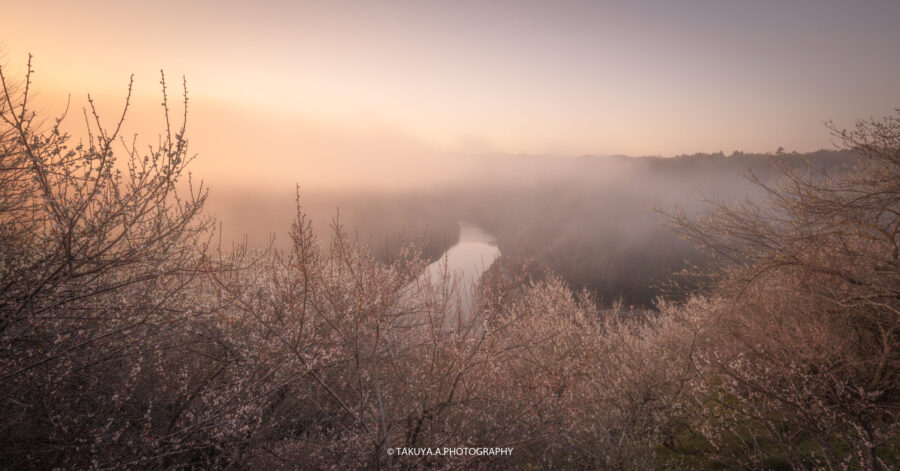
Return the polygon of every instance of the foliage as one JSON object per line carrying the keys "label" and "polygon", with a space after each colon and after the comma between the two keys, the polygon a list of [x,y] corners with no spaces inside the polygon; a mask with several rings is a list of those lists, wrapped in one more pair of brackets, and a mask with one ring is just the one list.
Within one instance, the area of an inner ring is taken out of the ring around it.
{"label": "foliage", "polygon": [[[680,302],[658,300],[655,310],[628,311],[619,303],[601,308],[587,291],[573,291],[556,275],[537,279],[505,257],[489,270],[475,291],[474,308],[454,301],[462,288],[455,274],[430,275],[421,245],[406,246],[385,262],[334,220],[329,240],[317,236],[298,198],[290,246],[282,249],[241,246],[226,254],[209,246],[211,224],[202,213],[206,192],[181,179],[190,161],[183,122],[172,132],[165,79],[161,80],[166,128],[157,144],[144,151],[119,136],[124,114],[109,132],[91,104],[85,113],[88,141],[74,145],[57,120],[46,129],[29,109],[30,71],[18,87],[2,77],[0,150],[0,459],[9,468],[35,468],[524,469],[649,469],[653,468],[748,469],[892,469],[898,467],[898,306],[900,207],[900,131],[896,117],[835,134],[865,159],[849,173],[819,175],[809,168],[782,165],[780,186],[756,180],[771,196],[767,201],[715,206],[713,213],[695,219],[685,212],[670,215],[676,231],[718,253],[713,288]],[[399,447],[514,447],[513,456],[400,456],[387,453]]]}
{"label": "foliage", "polygon": [[726,462],[739,461],[750,467],[767,467],[767,459],[778,458],[795,469],[827,468],[890,469],[897,466],[900,377],[900,235],[900,115],[861,123],[852,131],[831,130],[844,146],[864,157],[854,168],[838,174],[819,174],[808,167],[799,170],[782,165],[778,186],[758,182],[770,195],[766,202],[716,206],[712,213],[693,221],[681,213],[672,214],[672,222],[681,233],[716,251],[725,274],[718,290],[721,299],[714,311],[714,343],[697,357],[698,376],[694,380],[693,396],[705,405],[699,427],[712,446],[710,452]]}

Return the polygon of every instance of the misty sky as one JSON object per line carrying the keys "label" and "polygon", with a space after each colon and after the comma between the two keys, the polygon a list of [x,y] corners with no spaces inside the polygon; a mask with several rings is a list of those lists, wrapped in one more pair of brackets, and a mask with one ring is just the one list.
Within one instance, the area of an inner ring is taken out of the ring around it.
{"label": "misty sky", "polygon": [[135,73],[138,110],[134,114],[134,130],[158,129],[158,70],[163,67],[177,83],[186,74],[192,98],[192,146],[202,155],[198,165],[211,175],[301,180],[353,183],[391,172],[401,177],[446,170],[432,157],[449,153],[510,153],[668,155],[699,152],[772,151],[778,147],[802,151],[832,147],[822,122],[829,118],[846,127],[856,119],[891,114],[900,103],[900,2],[893,0],[849,1],[543,1],[321,1],[192,2],[182,1],[51,2],[34,0],[3,2],[2,61],[20,71],[28,52],[35,54],[35,82],[46,110],[58,111],[68,92],[77,106],[89,90],[110,111],[120,102],[130,73]]}

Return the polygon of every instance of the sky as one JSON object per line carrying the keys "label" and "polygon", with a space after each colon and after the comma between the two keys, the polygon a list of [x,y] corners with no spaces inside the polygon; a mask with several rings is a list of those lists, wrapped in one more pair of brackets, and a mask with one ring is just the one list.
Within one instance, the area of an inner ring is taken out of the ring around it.
{"label": "sky", "polygon": [[594,154],[659,155],[725,151],[768,152],[780,147],[801,152],[833,147],[824,120],[850,127],[856,119],[891,115],[900,104],[900,4],[897,0],[831,1],[514,1],[215,1],[4,1],[4,26],[0,43],[5,71],[22,71],[28,53],[32,53],[40,105],[51,115],[62,109],[68,95],[80,107],[89,92],[110,117],[121,104],[130,74],[135,75],[135,103],[129,128],[148,135],[159,130],[159,70],[165,68],[173,94],[186,76],[190,95],[189,134],[201,171],[219,180],[281,182],[290,178],[312,186],[363,184],[368,181],[413,180],[420,174],[445,175],[458,170],[446,156],[503,153],[570,155]]}

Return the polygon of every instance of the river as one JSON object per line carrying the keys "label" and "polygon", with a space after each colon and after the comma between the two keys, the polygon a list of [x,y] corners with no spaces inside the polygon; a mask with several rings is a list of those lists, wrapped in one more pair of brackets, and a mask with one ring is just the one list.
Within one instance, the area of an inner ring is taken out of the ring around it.
{"label": "river", "polygon": [[439,282],[444,279],[445,274],[451,275],[458,285],[458,301],[462,303],[463,310],[467,313],[471,311],[473,301],[473,290],[481,276],[496,260],[500,255],[500,251],[496,244],[495,238],[474,224],[459,222],[460,233],[459,241],[453,246],[438,260],[429,265],[426,269],[426,274],[432,282]]}

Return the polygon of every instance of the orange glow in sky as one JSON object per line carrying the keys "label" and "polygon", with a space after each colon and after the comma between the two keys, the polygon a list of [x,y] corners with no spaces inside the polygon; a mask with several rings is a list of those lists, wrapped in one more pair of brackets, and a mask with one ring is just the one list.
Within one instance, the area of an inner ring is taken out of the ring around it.
{"label": "orange glow in sky", "polygon": [[438,1],[296,2],[270,0],[257,2],[92,2],[44,1],[12,2],[4,6],[3,62],[12,70],[22,70],[28,53],[34,53],[35,85],[47,110],[60,110],[69,92],[78,106],[89,91],[109,111],[120,105],[129,75],[135,73],[137,110],[133,116],[133,129],[158,129],[158,70],[165,69],[176,86],[185,74],[191,93],[192,144],[204,173],[238,181],[252,176],[278,181],[286,174],[305,173],[316,183],[411,176],[419,172],[446,173],[438,156],[457,153],[605,154],[656,155],[740,150],[762,152],[778,148],[803,151],[832,147],[822,122],[830,118],[847,127],[856,119],[889,114],[900,104],[900,58],[893,49],[900,43],[900,1],[618,2]]}

